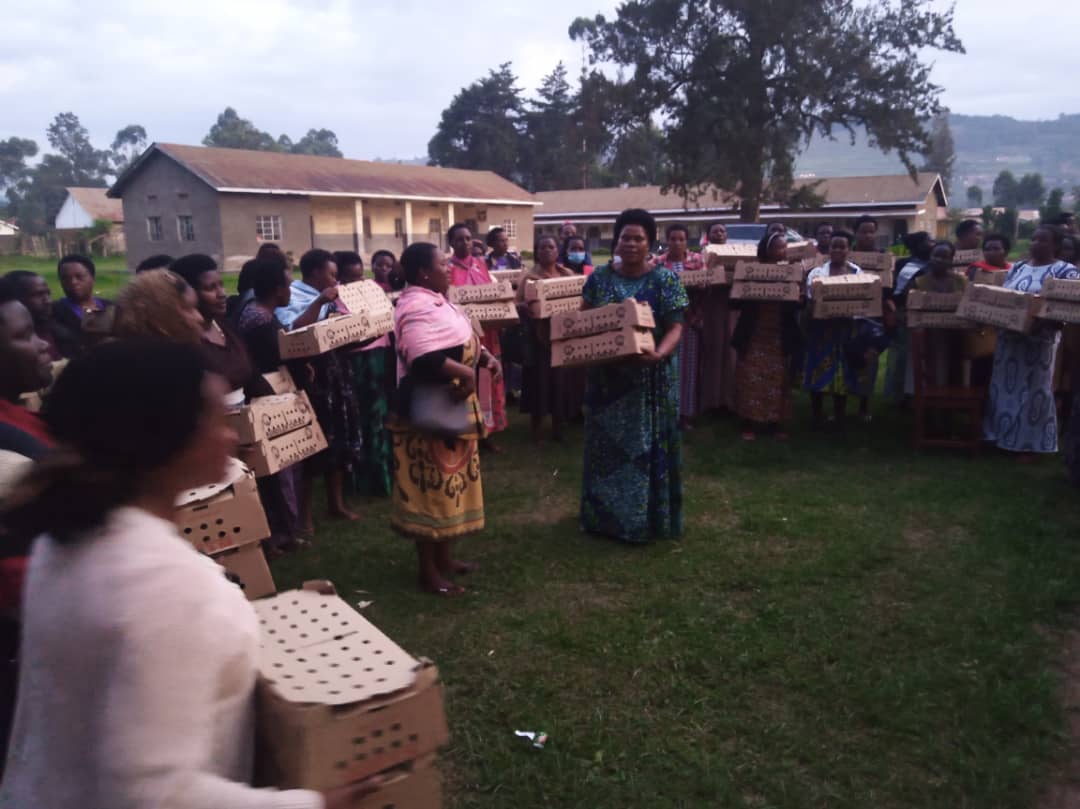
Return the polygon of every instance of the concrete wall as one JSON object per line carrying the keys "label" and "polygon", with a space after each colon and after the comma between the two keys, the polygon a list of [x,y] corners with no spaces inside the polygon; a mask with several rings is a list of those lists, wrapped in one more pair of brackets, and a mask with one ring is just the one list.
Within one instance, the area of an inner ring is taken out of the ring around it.
{"label": "concrete wall", "polygon": [[312,247],[312,211],[309,197],[262,194],[221,194],[219,200],[225,259],[222,265],[227,269],[238,269],[246,261],[254,256],[260,244],[256,234],[256,216],[280,216],[282,228],[282,238],[275,242],[287,253],[291,253],[295,262],[299,260],[300,256]]}
{"label": "concrete wall", "polygon": [[354,200],[350,198],[328,197],[310,197],[313,238],[313,246],[331,251],[356,249],[357,238]]}
{"label": "concrete wall", "polygon": [[[154,154],[131,180],[123,192],[124,226],[128,265],[131,270],[143,259],[151,255],[165,253],[175,257],[196,252],[211,255],[221,265],[224,260],[218,194],[207,185],[164,155]],[[180,241],[177,220],[180,215],[192,216],[195,236],[194,241]],[[158,241],[150,241],[147,219],[154,216],[161,218],[162,238]]]}

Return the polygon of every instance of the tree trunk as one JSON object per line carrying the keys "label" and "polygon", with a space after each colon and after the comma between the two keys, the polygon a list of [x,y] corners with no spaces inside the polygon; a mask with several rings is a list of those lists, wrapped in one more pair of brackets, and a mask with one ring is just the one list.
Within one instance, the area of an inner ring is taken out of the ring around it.
{"label": "tree trunk", "polygon": [[741,222],[754,223],[759,220],[764,181],[759,168],[756,173],[746,172],[740,182],[740,206],[739,213]]}

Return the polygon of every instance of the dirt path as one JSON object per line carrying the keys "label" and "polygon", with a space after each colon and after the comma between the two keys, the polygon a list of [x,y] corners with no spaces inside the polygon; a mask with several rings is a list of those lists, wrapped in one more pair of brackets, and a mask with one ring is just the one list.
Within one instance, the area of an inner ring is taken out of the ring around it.
{"label": "dirt path", "polygon": [[1068,753],[1061,770],[1046,787],[1037,805],[1037,809],[1080,809],[1080,616],[1076,616],[1071,627],[1065,632],[1063,649],[1059,664],[1063,680],[1062,696],[1067,713],[1067,729],[1070,737]]}

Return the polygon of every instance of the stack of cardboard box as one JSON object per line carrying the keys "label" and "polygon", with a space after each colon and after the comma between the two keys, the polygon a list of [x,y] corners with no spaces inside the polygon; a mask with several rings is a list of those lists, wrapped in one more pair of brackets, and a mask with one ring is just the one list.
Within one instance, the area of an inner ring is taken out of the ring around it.
{"label": "stack of cardboard box", "polygon": [[485,326],[498,326],[513,325],[519,321],[515,298],[514,289],[510,281],[501,280],[491,284],[464,286],[451,286],[448,293],[450,301],[463,307],[470,316]]}
{"label": "stack of cardboard box", "polygon": [[768,302],[799,302],[804,274],[801,263],[775,264],[739,261],[735,268],[731,299],[738,300]]}
{"label": "stack of cardboard box", "polygon": [[966,289],[955,314],[967,320],[1025,334],[1030,332],[1039,299],[1035,296],[1018,291],[996,286],[977,284],[971,284]]}
{"label": "stack of cardboard box", "polygon": [[1041,292],[1041,297],[1036,310],[1036,317],[1046,320],[1071,324],[1080,324],[1080,280],[1070,280],[1051,278],[1044,283]]}
{"label": "stack of cardboard box", "polygon": [[507,270],[490,270],[489,275],[494,282],[507,281],[511,283],[513,289],[516,291],[521,278],[525,271],[524,269],[509,269]]}
{"label": "stack of cardboard box", "polygon": [[629,299],[622,302],[587,310],[554,315],[551,320],[552,367],[591,365],[631,357],[656,348],[652,332],[656,325],[650,305]]}
{"label": "stack of cardboard box", "polygon": [[[705,261],[706,269],[722,269],[720,280],[714,283],[729,285],[733,283],[735,266],[740,261],[755,261],[757,257],[757,249],[755,244],[747,243],[734,243],[720,245],[708,244],[702,248],[702,255]],[[699,285],[697,286],[712,285],[714,281],[707,284],[687,284],[684,279],[684,286]]]}
{"label": "stack of cardboard box", "polygon": [[909,328],[962,329],[973,329],[975,324],[957,315],[956,311],[963,297],[962,292],[948,293],[913,290],[908,293],[906,309],[906,323]]}
{"label": "stack of cardboard box", "polygon": [[275,390],[282,391],[271,396],[253,398],[249,404],[230,410],[228,417],[229,424],[239,436],[239,456],[254,472],[257,477],[272,475],[327,448],[327,442],[306,393],[297,391],[286,371],[279,371],[273,375],[276,381],[271,383]]}
{"label": "stack of cardboard box", "polygon": [[306,327],[279,333],[280,357],[284,360],[316,356],[348,344],[364,342],[380,337],[393,329],[393,305],[383,290],[372,279],[339,286],[339,297],[348,310],[348,314],[338,314]]}
{"label": "stack of cardboard box", "polygon": [[290,591],[255,603],[261,630],[257,706],[256,779],[259,786],[329,790],[380,775],[383,782],[376,792],[356,804],[354,809],[380,809],[391,806],[413,809],[438,809],[441,805],[441,780],[435,765],[435,752],[449,740],[441,687],[435,665],[412,657],[339,598],[325,582],[321,588]]}
{"label": "stack of cardboard box", "polygon": [[699,270],[683,270],[678,277],[684,287],[688,289],[728,285],[731,281],[723,264],[716,263]]}
{"label": "stack of cardboard box", "polygon": [[973,264],[982,260],[983,256],[982,250],[978,248],[964,250],[956,250],[953,259],[953,266],[956,271],[965,271]]}
{"label": "stack of cardboard box", "polygon": [[875,252],[850,252],[847,260],[856,265],[865,272],[876,275],[881,279],[881,285],[883,289],[892,289],[894,285],[894,277],[896,256],[890,252],[879,253]]}
{"label": "stack of cardboard box", "polygon": [[578,311],[583,307],[582,292],[586,281],[586,277],[577,275],[526,281],[524,298],[528,305],[530,318],[539,319],[548,319],[557,314]]}
{"label": "stack of cardboard box", "polygon": [[881,279],[875,275],[866,273],[815,278],[809,293],[813,300],[812,315],[813,319],[822,319],[860,317],[880,317],[883,311]]}
{"label": "stack of cardboard box", "polygon": [[246,596],[251,600],[275,593],[275,587],[260,542],[270,537],[270,531],[259,497],[254,474],[238,459],[230,459],[225,477],[221,482],[184,492],[177,502],[174,521],[181,533],[196,549],[212,558],[238,578]]}

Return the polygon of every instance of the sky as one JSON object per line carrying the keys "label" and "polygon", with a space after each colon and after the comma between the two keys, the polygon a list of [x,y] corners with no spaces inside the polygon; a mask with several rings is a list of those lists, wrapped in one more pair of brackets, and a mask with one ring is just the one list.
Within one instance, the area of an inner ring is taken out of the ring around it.
{"label": "sky", "polygon": [[[347,158],[421,158],[444,110],[456,92],[502,62],[510,60],[523,88],[530,93],[561,59],[575,76],[584,58],[580,43],[570,42],[566,29],[576,16],[614,12],[615,0],[514,0],[462,6],[429,0],[187,0],[177,3],[59,0],[6,0],[3,15],[3,43],[0,47],[0,137],[30,137],[46,149],[45,129],[57,112],[75,111],[99,148],[107,148],[117,130],[133,122],[145,126],[150,140],[198,144],[227,105],[264,130],[298,139],[311,127],[333,129]],[[966,55],[934,54],[934,80],[945,88],[944,101],[954,112],[1043,119],[1080,111],[1080,98],[1072,88],[1080,4],[1049,0],[1026,0],[1018,17],[1016,0],[956,0],[956,30],[968,50]]]}

